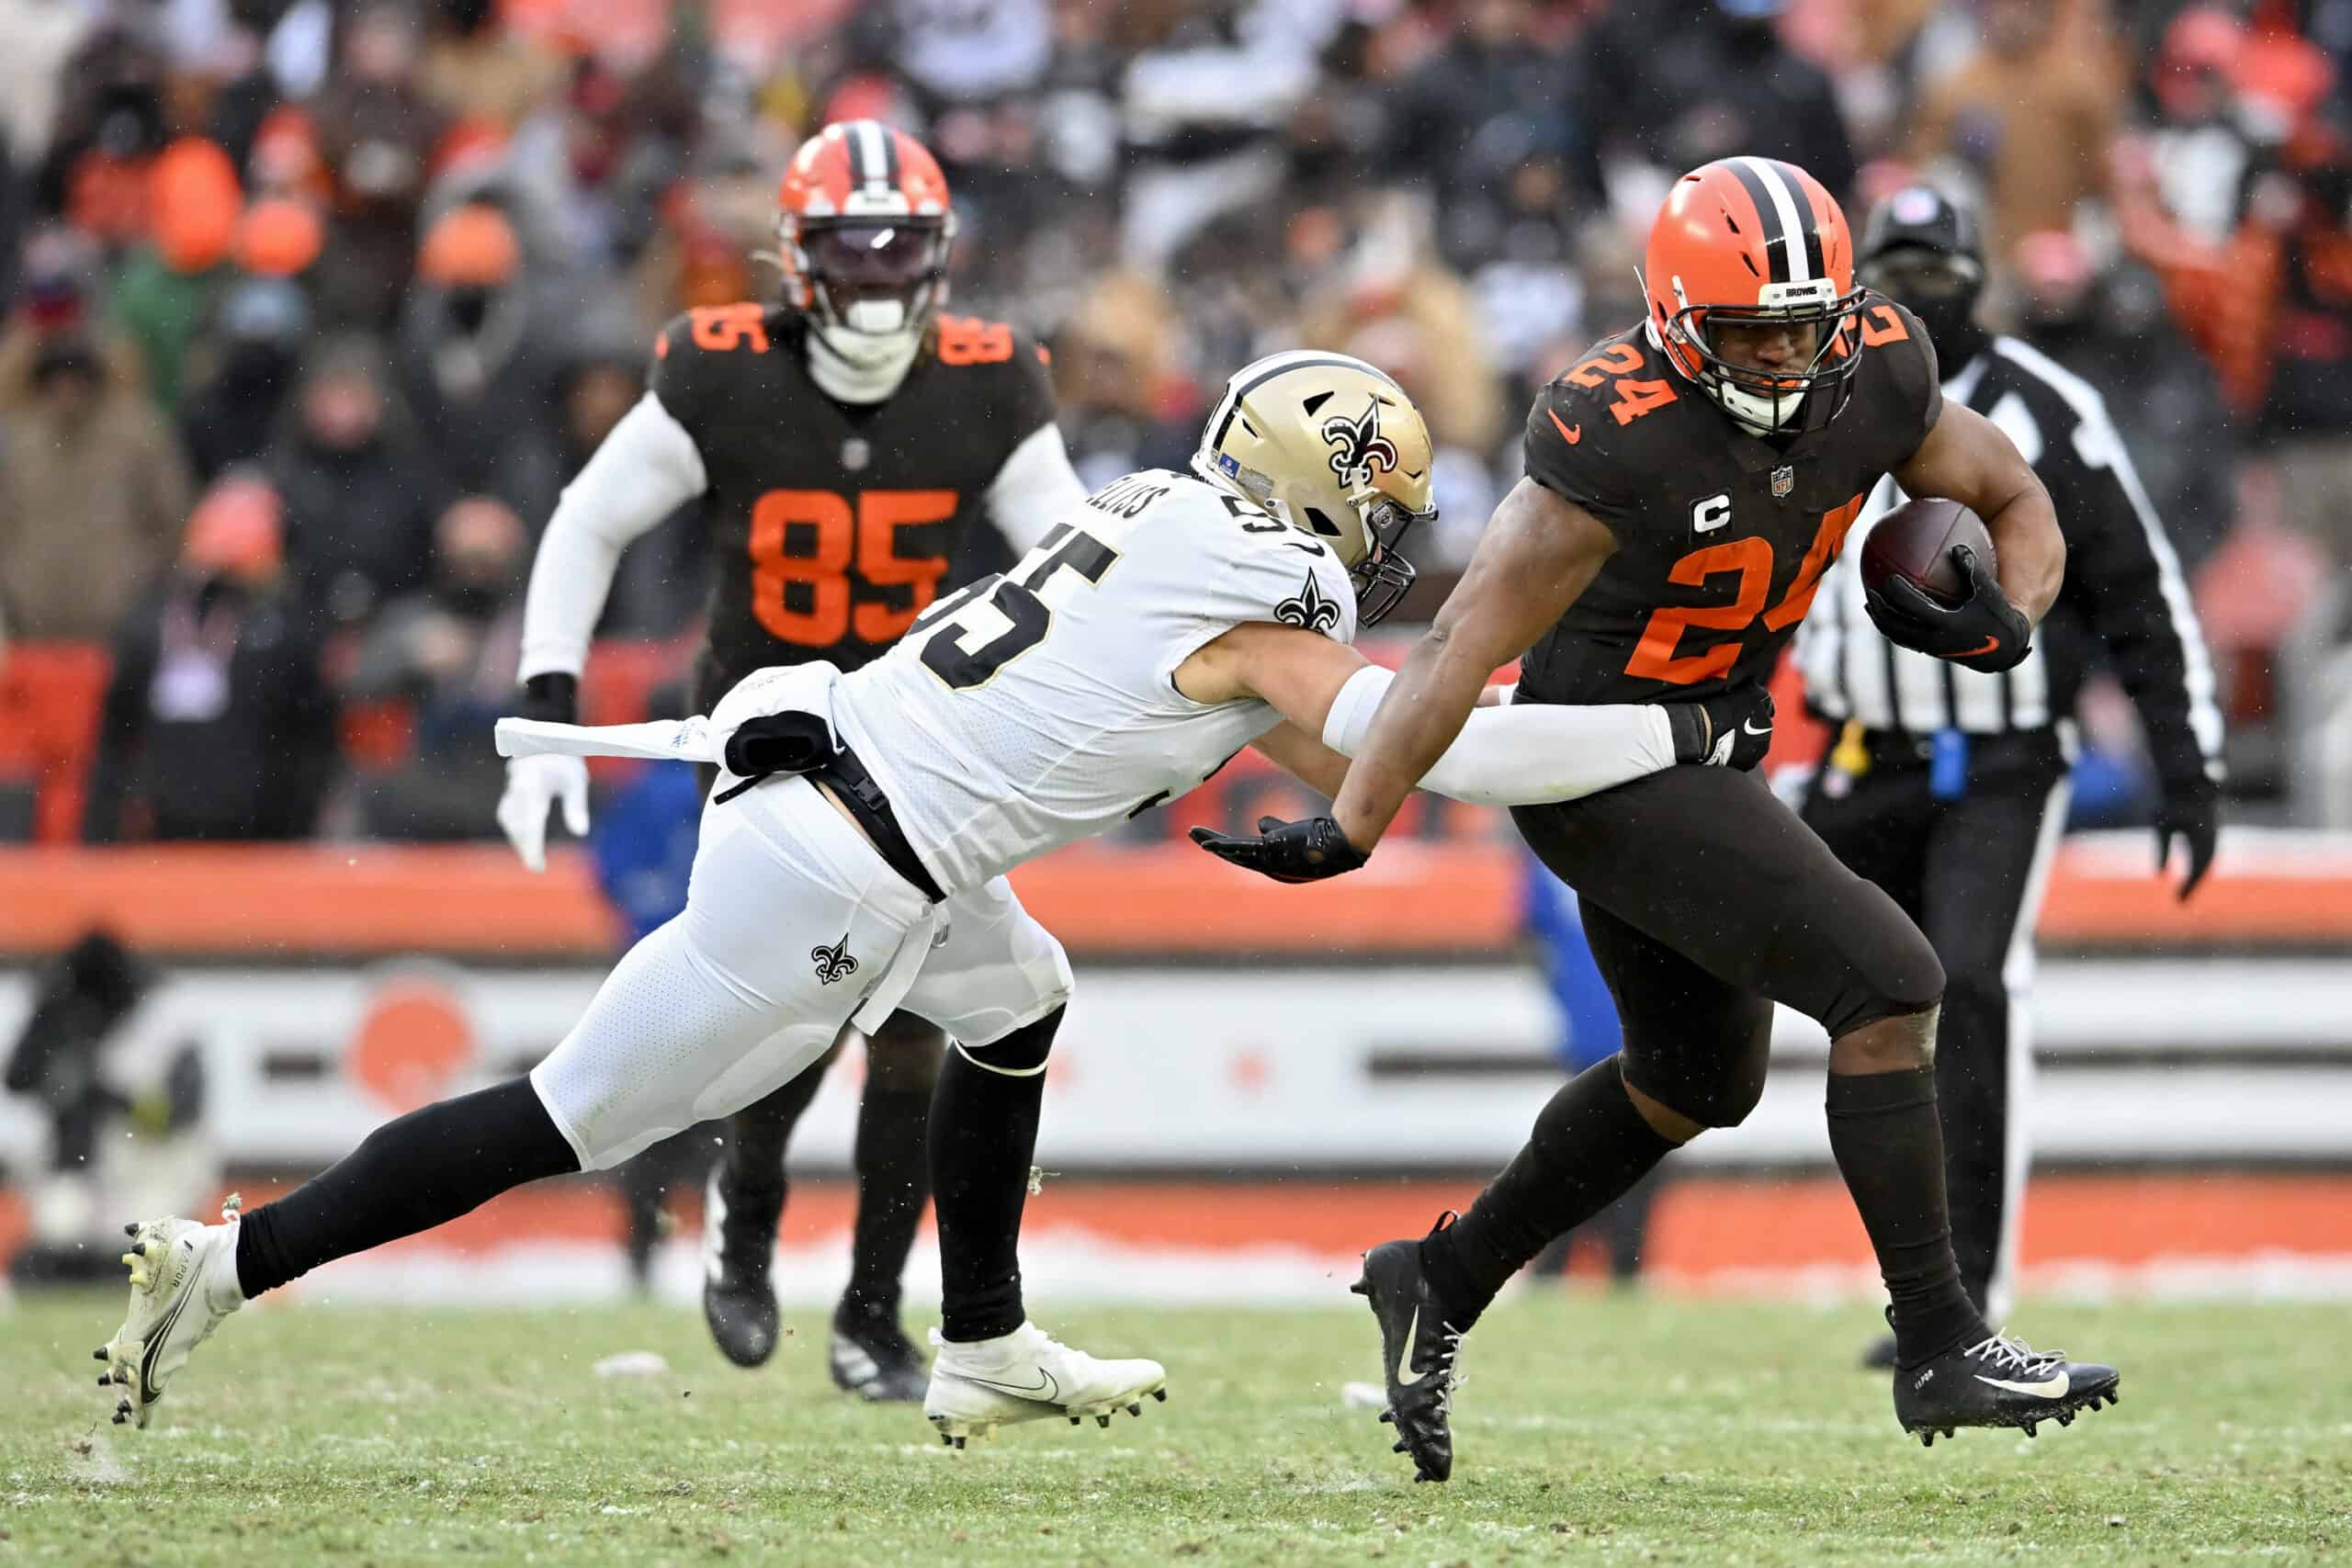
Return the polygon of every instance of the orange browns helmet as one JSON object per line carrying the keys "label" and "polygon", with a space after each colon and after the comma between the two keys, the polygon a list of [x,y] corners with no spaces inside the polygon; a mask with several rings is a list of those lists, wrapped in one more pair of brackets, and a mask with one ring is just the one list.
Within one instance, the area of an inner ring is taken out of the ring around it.
{"label": "orange browns helmet", "polygon": [[[1644,277],[1652,333],[1676,369],[1702,388],[1738,424],[1758,434],[1794,433],[1826,424],[1842,408],[1862,350],[1856,328],[1863,297],[1855,286],[1853,245],[1845,216],[1826,188],[1800,167],[1777,160],[1740,155],[1706,164],[1678,179],[1662,206],[1648,238]],[[1716,328],[1739,321],[1816,324],[1810,355],[1802,365],[1762,371],[1729,364],[1717,350]]]}
{"label": "orange browns helmet", "polygon": [[783,176],[778,197],[779,258],[786,302],[810,316],[815,338],[854,371],[882,371],[892,382],[911,358],[930,321],[947,296],[946,268],[956,226],[946,180],[933,155],[915,139],[872,119],[830,124],[798,149]]}

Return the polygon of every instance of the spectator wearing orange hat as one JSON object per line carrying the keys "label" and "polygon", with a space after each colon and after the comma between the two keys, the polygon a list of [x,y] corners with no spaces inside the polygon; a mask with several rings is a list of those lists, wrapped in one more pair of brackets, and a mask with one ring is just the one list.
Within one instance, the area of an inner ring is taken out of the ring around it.
{"label": "spectator wearing orange hat", "polygon": [[451,483],[462,491],[489,492],[525,446],[542,457],[554,443],[552,391],[554,317],[552,302],[537,296],[525,274],[521,244],[506,214],[487,201],[455,206],[434,220],[426,231],[396,341],[397,383]]}
{"label": "spectator wearing orange hat", "polygon": [[171,144],[154,162],[148,177],[148,239],[127,261],[114,290],[112,310],[138,344],[147,367],[149,392],[167,413],[177,410],[188,354],[238,272],[232,259],[243,207],[243,194],[233,164],[219,145],[199,138],[185,138]]}
{"label": "spectator wearing orange hat", "polygon": [[266,480],[247,470],[218,480],[190,515],[176,562],[123,622],[113,644],[114,671],[106,697],[85,818],[85,838],[96,842],[139,835],[162,840],[279,840],[304,837],[315,821],[335,764],[334,703],[320,674],[320,647],[283,567],[283,519],[278,495]]}
{"label": "spectator wearing orange hat", "polygon": [[68,328],[40,335],[22,365],[24,402],[0,423],[0,592],[17,637],[28,638],[96,638],[108,635],[141,587],[168,560],[188,502],[188,479],[175,442],[141,392],[111,372],[95,339]]}

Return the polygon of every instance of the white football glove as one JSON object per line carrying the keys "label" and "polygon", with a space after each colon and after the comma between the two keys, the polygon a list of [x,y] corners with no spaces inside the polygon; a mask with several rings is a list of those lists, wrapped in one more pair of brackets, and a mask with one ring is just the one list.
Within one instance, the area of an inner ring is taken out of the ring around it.
{"label": "white football glove", "polygon": [[584,760],[576,756],[540,754],[514,758],[508,763],[506,784],[495,812],[499,825],[523,863],[534,873],[543,872],[549,808],[559,799],[562,805],[565,827],[576,837],[584,837],[589,829],[588,778]]}

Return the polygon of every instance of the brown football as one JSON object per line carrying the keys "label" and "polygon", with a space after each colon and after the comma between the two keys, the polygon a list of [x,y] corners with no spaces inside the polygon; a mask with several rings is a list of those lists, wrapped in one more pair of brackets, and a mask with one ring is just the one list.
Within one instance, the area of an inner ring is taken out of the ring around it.
{"label": "brown football", "polygon": [[1989,571],[1996,568],[1995,551],[1986,527],[1972,510],[1951,499],[1927,498],[1911,501],[1888,513],[1866,534],[1860,563],[1864,586],[1877,590],[1891,577],[1905,577],[1931,597],[1951,605],[1968,598],[1968,582],[1950,556],[1953,546],[1969,545]]}

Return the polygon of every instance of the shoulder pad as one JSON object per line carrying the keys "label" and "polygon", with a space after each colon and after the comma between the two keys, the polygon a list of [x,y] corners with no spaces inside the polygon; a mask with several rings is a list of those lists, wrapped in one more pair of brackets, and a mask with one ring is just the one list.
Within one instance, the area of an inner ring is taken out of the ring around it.
{"label": "shoulder pad", "polygon": [[1573,446],[1582,439],[1581,426],[1588,414],[1610,428],[1620,428],[1676,401],[1690,389],[1680,383],[1662,355],[1648,344],[1645,334],[1638,330],[1600,343],[1547,384],[1541,400],[1547,412],[1555,412],[1560,436]]}

